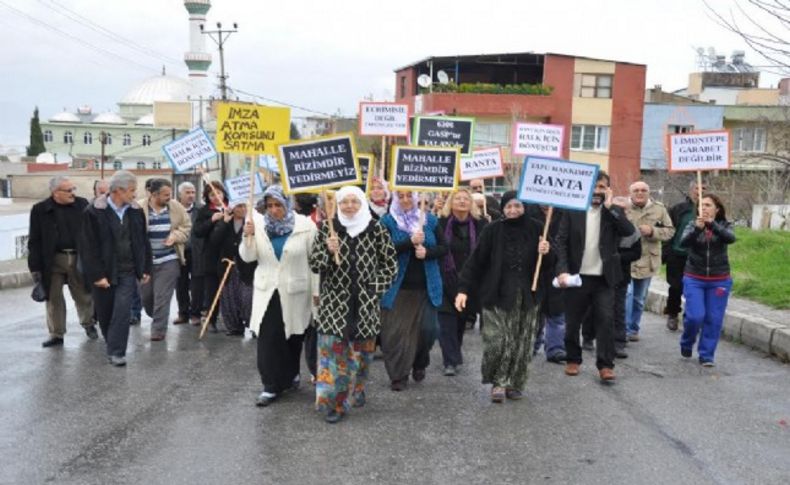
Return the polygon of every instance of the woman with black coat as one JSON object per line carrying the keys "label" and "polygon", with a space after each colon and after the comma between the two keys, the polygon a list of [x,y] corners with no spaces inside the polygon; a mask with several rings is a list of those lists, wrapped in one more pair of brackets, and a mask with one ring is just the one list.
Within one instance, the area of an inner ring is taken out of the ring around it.
{"label": "woman with black coat", "polygon": [[[205,290],[204,299],[204,311],[208,311],[218,288],[221,275],[224,271],[218,272],[220,260],[220,251],[218,246],[211,243],[211,234],[226,215],[228,200],[224,187],[220,182],[213,181],[208,185],[204,186],[203,193],[204,205],[200,208],[193,227],[193,236],[204,239],[203,256],[203,262],[205,270],[205,277],[204,286]],[[217,311],[211,316],[210,332],[217,333],[216,327]]]}
{"label": "woman with black coat", "polygon": [[461,187],[448,195],[442,210],[438,225],[443,233],[448,246],[448,252],[440,263],[442,276],[444,297],[438,314],[439,328],[439,341],[442,353],[445,376],[456,376],[457,367],[464,363],[461,348],[467,321],[474,322],[479,311],[479,305],[475,294],[473,293],[464,311],[460,312],[455,309],[454,303],[458,288],[459,275],[467,259],[474,249],[486,224],[479,211],[477,205],[473,203],[471,190],[465,187]]}

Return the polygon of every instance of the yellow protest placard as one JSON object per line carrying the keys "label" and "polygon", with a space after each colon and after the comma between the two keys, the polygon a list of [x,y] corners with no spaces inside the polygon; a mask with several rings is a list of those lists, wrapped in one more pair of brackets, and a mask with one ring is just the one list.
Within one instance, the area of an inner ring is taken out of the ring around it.
{"label": "yellow protest placard", "polygon": [[218,103],[217,110],[216,147],[218,152],[233,153],[240,153],[254,155],[266,154],[277,155],[277,144],[289,142],[290,138],[290,109],[241,103]]}

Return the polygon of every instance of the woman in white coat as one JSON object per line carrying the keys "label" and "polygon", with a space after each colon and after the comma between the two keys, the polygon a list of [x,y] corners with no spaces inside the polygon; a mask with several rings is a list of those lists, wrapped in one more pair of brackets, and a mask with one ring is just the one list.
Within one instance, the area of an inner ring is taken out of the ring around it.
{"label": "woman in white coat", "polygon": [[239,246],[240,258],[246,262],[257,262],[253,283],[254,289],[252,314],[249,328],[257,334],[257,363],[263,386],[263,390],[255,402],[259,406],[268,406],[284,392],[299,386],[299,361],[305,330],[309,323],[313,297],[318,295],[318,280],[309,267],[309,258],[316,232],[316,226],[309,218],[296,214],[279,186],[270,186],[264,193],[265,211],[263,215],[255,212],[252,220],[247,222],[244,229],[245,239]]}

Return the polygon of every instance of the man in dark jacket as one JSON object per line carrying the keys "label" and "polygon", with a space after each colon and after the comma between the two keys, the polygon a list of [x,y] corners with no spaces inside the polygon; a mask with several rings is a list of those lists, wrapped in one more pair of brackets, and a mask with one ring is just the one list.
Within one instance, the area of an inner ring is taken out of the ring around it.
{"label": "man in dark jacket", "polygon": [[[596,365],[602,380],[609,381],[615,378],[613,370],[615,354],[613,331],[614,287],[623,278],[617,254],[620,238],[629,236],[636,231],[620,208],[612,204],[613,195],[609,183],[609,176],[603,171],[599,171],[592,199],[592,206],[587,212],[567,211],[563,214],[556,240],[557,256],[556,272],[560,286],[565,287],[566,317],[566,327],[565,342],[567,358],[565,373],[570,376],[578,375],[582,357],[579,335],[580,328],[588,308],[592,311],[593,325],[595,332],[597,360]],[[569,287],[572,275],[580,275],[581,286]]]}
{"label": "man in dark jacket", "polygon": [[66,304],[63,294],[63,285],[67,284],[76,307],[81,325],[90,339],[99,338],[92,318],[93,308],[90,292],[77,268],[77,259],[79,246],[78,235],[81,227],[83,210],[88,204],[88,200],[75,196],[76,186],[67,176],[56,176],[51,179],[49,185],[51,196],[33,206],[30,216],[28,248],[28,266],[36,282],[41,282],[47,296],[46,307],[48,327],[50,338],[42,343],[43,347],[63,346],[63,337],[66,332]]}
{"label": "man in dark jacket", "polygon": [[[669,211],[669,215],[675,229],[673,238],[664,243],[662,250],[666,265],[666,280],[669,286],[666,306],[664,312],[667,316],[666,326],[671,331],[677,331],[679,322],[678,316],[681,310],[681,296],[683,292],[683,273],[687,258],[687,250],[680,244],[683,231],[687,225],[695,219],[697,211],[698,188],[695,180],[691,180],[689,187],[689,191],[684,201],[673,206]],[[706,187],[703,183],[702,191],[706,192]]]}
{"label": "man in dark jacket", "polygon": [[500,204],[494,196],[485,193],[485,185],[483,179],[472,179],[469,183],[470,189],[475,193],[479,193],[485,196],[486,200],[486,210],[492,221],[501,219],[503,215],[500,209]]}
{"label": "man in dark jacket", "polygon": [[[195,325],[200,324],[200,314],[203,304],[203,249],[204,239],[194,237],[190,230],[190,236],[185,246],[185,260],[186,264],[181,267],[181,272],[177,285],[176,294],[178,305],[178,318],[172,323],[177,324],[189,322]],[[178,200],[188,213],[193,227],[200,207],[196,202],[196,187],[190,182],[182,182],[178,187]]]}
{"label": "man in dark jacket", "polygon": [[152,251],[146,231],[145,215],[136,201],[137,178],[129,171],[117,171],[110,180],[110,193],[99,197],[84,211],[80,243],[80,253],[86,280],[93,284],[93,296],[100,327],[107,344],[107,354],[111,364],[123,367],[126,363],[125,356],[128,339],[132,296],[137,289],[138,281],[145,283],[149,280],[152,269]]}

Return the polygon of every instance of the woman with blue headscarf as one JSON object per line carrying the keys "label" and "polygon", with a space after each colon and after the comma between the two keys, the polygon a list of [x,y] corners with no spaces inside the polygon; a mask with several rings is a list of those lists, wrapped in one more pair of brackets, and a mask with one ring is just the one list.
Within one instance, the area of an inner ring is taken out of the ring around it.
{"label": "woman with blue headscarf", "polygon": [[410,371],[416,383],[425,379],[425,370],[429,364],[429,353],[438,332],[437,313],[443,298],[442,280],[439,261],[447,252],[444,235],[434,214],[420,214],[417,195],[412,192],[395,192],[389,212],[379,221],[389,232],[398,255],[398,272],[394,283],[382,298],[382,318],[381,343],[386,369],[390,378],[392,391],[401,391],[406,388]]}
{"label": "woman with blue headscarf", "polygon": [[309,218],[295,213],[280,187],[272,185],[264,193],[264,213],[253,212],[252,220],[247,221],[244,230],[245,237],[239,246],[240,258],[246,262],[257,262],[253,283],[254,289],[252,315],[250,321],[250,329],[257,334],[257,363],[263,388],[255,403],[259,406],[268,406],[286,391],[298,388],[300,382],[299,373],[299,363],[305,329],[309,323],[312,300],[318,296],[318,281],[308,265],[317,227]]}

